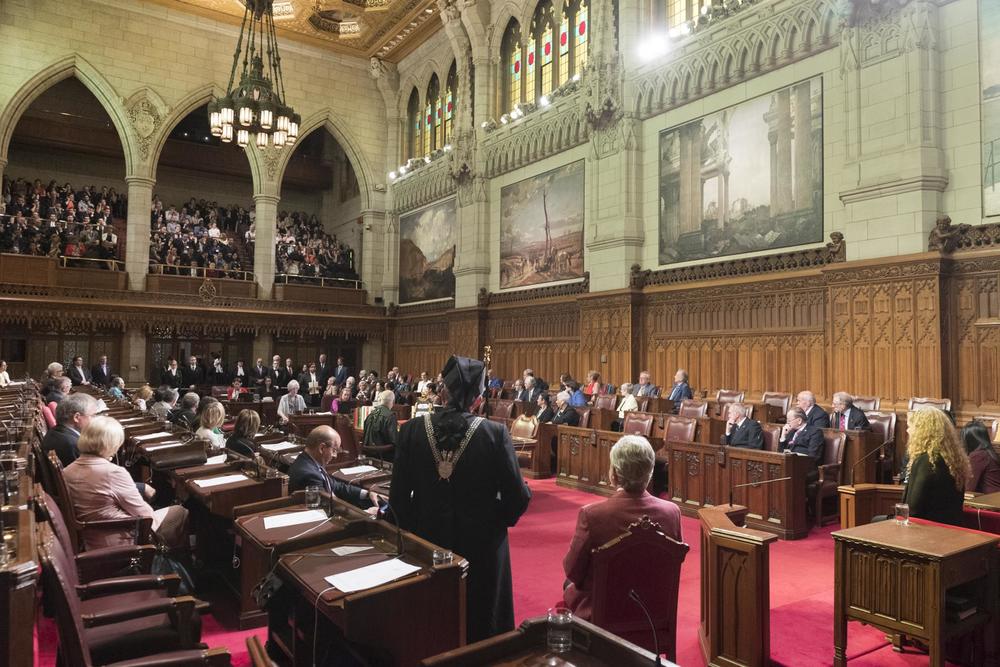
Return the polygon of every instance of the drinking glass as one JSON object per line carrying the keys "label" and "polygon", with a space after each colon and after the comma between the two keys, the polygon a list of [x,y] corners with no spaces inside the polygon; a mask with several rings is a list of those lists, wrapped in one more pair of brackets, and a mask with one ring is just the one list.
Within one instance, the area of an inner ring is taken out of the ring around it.
{"label": "drinking glass", "polygon": [[19,492],[19,481],[20,473],[16,470],[10,470],[0,473],[3,477],[7,495],[11,498],[16,498]]}
{"label": "drinking glass", "polygon": [[561,606],[549,608],[547,615],[547,644],[548,650],[554,653],[565,653],[570,651],[572,647],[572,614],[568,608]]}
{"label": "drinking glass", "polygon": [[443,565],[451,563],[453,560],[453,554],[450,550],[434,549],[432,553],[433,565]]}
{"label": "drinking glass", "polygon": [[306,507],[312,509],[318,508],[320,505],[320,485],[307,485],[304,494]]}
{"label": "drinking glass", "polygon": [[897,525],[909,525],[909,506],[905,503],[895,503],[894,515],[895,521]]}

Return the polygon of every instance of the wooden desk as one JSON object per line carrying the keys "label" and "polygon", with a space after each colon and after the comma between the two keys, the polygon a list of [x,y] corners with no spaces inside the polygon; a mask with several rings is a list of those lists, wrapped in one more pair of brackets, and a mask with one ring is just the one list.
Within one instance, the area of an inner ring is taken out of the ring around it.
{"label": "wooden desk", "polygon": [[267,619],[266,612],[259,608],[252,594],[253,589],[271,569],[279,556],[292,550],[324,543],[339,538],[351,523],[371,521],[371,516],[349,504],[324,493],[322,504],[328,515],[327,523],[300,524],[292,526],[265,529],[264,522],[265,517],[306,510],[302,492],[296,492],[292,496],[234,508],[235,520],[235,540],[240,559],[237,598],[240,630],[266,625]]}
{"label": "wooden desk", "polygon": [[622,434],[577,427],[559,426],[557,430],[558,441],[556,479],[558,485],[604,495],[612,495],[616,489],[611,485],[609,473],[610,459],[610,449]]}
{"label": "wooden desk", "polygon": [[[665,444],[668,460],[668,493],[686,515],[695,516],[698,509],[728,502],[731,488],[743,484],[755,485],[732,490],[733,501],[748,508],[746,522],[748,527],[772,533],[783,539],[798,539],[808,535],[809,529],[806,516],[805,478],[812,465],[806,457],[785,453],[672,441]],[[767,481],[784,477],[792,479],[771,483]]]}
{"label": "wooden desk", "polygon": [[696,441],[704,444],[713,445],[721,445],[726,429],[726,421],[722,419],[711,417],[696,417],[698,424],[696,434]]}
{"label": "wooden desk", "polygon": [[[743,405],[753,405],[753,419],[762,423],[785,423],[786,416],[779,406],[772,405],[755,400],[743,400]],[[725,421],[726,417],[722,411],[723,407],[728,403],[720,403],[715,399],[708,399],[708,416]]]}
{"label": "wooden desk", "polygon": [[[997,546],[1000,536],[992,537],[966,530],[919,524],[899,525],[890,520],[834,532],[835,560],[834,666],[847,666],[847,621],[857,620],[889,633],[920,639],[928,645],[931,667],[944,665],[944,644],[948,639],[965,634],[992,621],[995,628],[998,599],[998,563]],[[977,612],[963,621],[951,622],[946,617],[946,591],[966,582],[976,582]]]}
{"label": "wooden desk", "polygon": [[[178,479],[177,490],[180,500],[195,499],[211,514],[226,519],[233,519],[233,507],[282,496],[287,485],[287,478],[279,475],[271,478],[257,479],[251,476],[255,473],[242,462],[231,463],[174,470]],[[247,479],[210,487],[201,487],[195,482],[205,479],[243,472],[245,467]]]}
{"label": "wooden desk", "polygon": [[[552,655],[547,648],[547,620],[544,616],[525,620],[516,630],[423,660],[419,663],[425,667],[476,667],[487,666],[518,667],[547,664],[545,659]],[[569,664],[581,667],[647,667],[655,662],[655,655],[586,621],[574,617],[572,624],[573,647],[570,651],[559,656]],[[663,659],[660,663],[666,667],[676,667],[674,663]]]}
{"label": "wooden desk", "polygon": [[699,642],[706,665],[760,667],[769,664],[770,613],[769,598],[769,545],[778,538],[770,533],[741,527],[733,523],[731,516],[738,516],[745,508],[726,505],[698,510],[701,527],[701,606]]}
{"label": "wooden desk", "polygon": [[837,487],[840,500],[840,516],[841,528],[845,529],[870,523],[874,516],[883,515],[892,516],[895,510],[895,504],[901,502],[903,490],[903,486],[899,485],[879,484],[856,484]]}
{"label": "wooden desk", "polygon": [[[290,554],[281,557],[276,572],[289,588],[293,598],[287,623],[269,624],[268,638],[295,665],[313,665],[313,645],[318,640],[320,652],[331,637],[342,637],[365,663],[406,666],[417,665],[422,658],[456,648],[465,643],[465,591],[468,563],[455,553],[453,563],[432,566],[433,545],[405,531],[401,533],[404,549],[403,561],[423,567],[420,571],[384,585],[349,594],[330,588],[324,577],[388,560],[396,550],[397,529],[381,520],[349,525],[341,539],[302,550],[296,553],[324,554],[311,557]],[[373,545],[371,550],[339,558],[330,551],[334,546]]]}
{"label": "wooden desk", "polygon": [[334,426],[335,416],[332,412],[310,414],[306,413],[289,416],[289,429],[291,433],[305,439],[313,429],[319,426]]}
{"label": "wooden desk", "polygon": [[987,510],[1000,512],[1000,492],[995,493],[979,495],[965,501],[964,505],[969,508]]}
{"label": "wooden desk", "polygon": [[0,664],[10,667],[34,667],[33,646],[36,593],[39,567],[36,557],[36,541],[34,517],[32,510],[4,510],[4,533],[11,537],[14,551],[8,564],[0,569]]}

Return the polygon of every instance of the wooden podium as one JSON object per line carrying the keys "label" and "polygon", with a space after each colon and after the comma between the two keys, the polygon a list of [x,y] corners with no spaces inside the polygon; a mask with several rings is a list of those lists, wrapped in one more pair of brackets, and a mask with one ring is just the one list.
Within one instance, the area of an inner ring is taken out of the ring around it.
{"label": "wooden podium", "polygon": [[840,520],[842,530],[870,523],[873,517],[879,515],[892,516],[895,510],[895,504],[901,502],[904,487],[900,485],[880,484],[856,484],[837,487],[840,501]]}
{"label": "wooden podium", "polygon": [[701,609],[699,638],[702,654],[710,667],[755,667],[769,664],[769,544],[778,538],[771,533],[740,527],[732,521],[746,512],[744,507],[723,505],[698,511],[701,527]]}

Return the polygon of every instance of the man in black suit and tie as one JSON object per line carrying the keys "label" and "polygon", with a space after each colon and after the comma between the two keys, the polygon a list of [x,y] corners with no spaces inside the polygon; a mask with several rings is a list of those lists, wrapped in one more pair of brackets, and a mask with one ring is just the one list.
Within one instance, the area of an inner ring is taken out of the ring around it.
{"label": "man in black suit and tie", "polygon": [[106,387],[110,386],[112,374],[113,375],[106,355],[101,355],[97,364],[94,365],[91,370],[91,382],[95,385]]}
{"label": "man in black suit and tie", "polygon": [[528,376],[525,380],[525,388],[519,393],[518,400],[535,403],[542,392],[542,388],[538,387],[536,378],[533,376]]}
{"label": "man in black suit and tie", "polygon": [[274,355],[271,368],[269,370],[269,374],[275,387],[284,389],[287,385],[291,377],[286,371],[281,362],[280,356]]}
{"label": "man in black suit and tie", "polygon": [[729,446],[760,450],[764,449],[764,442],[762,428],[757,421],[747,418],[746,413],[746,407],[740,403],[731,403],[728,409],[726,431],[722,443]]}
{"label": "man in black suit and tie", "polygon": [[170,357],[166,368],[161,375],[161,379],[160,384],[168,386],[175,389],[178,389],[184,386],[183,376],[176,359]]}
{"label": "man in black suit and tie", "polygon": [[328,362],[327,354],[323,353],[319,355],[316,371],[320,379],[321,386],[325,388],[328,378],[335,376]]}
{"label": "man in black suit and tie", "polygon": [[255,365],[251,371],[251,378],[254,387],[262,387],[264,383],[265,379],[269,374],[269,368],[263,364],[263,358],[258,358]]}
{"label": "man in black suit and tie", "polygon": [[43,452],[55,451],[59,459],[64,467],[68,466],[80,456],[77,444],[81,432],[97,413],[98,407],[97,401],[91,396],[83,393],[76,393],[62,399],[57,405],[55,417],[57,422],[56,426],[48,431],[41,444]]}
{"label": "man in black suit and tie", "polygon": [[684,370],[679,368],[674,377],[674,383],[667,398],[675,403],[675,412],[683,399],[693,399],[693,393],[688,383],[688,373]]}
{"label": "man in black suit and tie", "polygon": [[318,426],[307,436],[305,448],[289,468],[289,493],[302,490],[311,485],[315,485],[327,492],[362,509],[376,509],[381,499],[378,495],[340,481],[330,475],[325,468],[339,451],[341,442],[339,434],[330,426]]}
{"label": "man in black suit and tie", "polygon": [[813,466],[806,478],[807,485],[818,478],[817,466],[822,462],[825,444],[823,430],[807,423],[805,414],[799,407],[793,407],[786,413],[786,423],[782,429],[779,444],[779,451],[789,451],[795,454],[805,455],[811,459]]}
{"label": "man in black suit and tie", "polygon": [[802,410],[806,416],[806,422],[810,425],[821,429],[830,427],[830,419],[828,414],[821,408],[816,403],[814,394],[810,391],[802,391],[797,395],[796,406]]}
{"label": "man in black suit and tie", "polygon": [[343,356],[337,356],[337,364],[333,370],[336,384],[342,387],[346,382],[349,376],[349,368],[345,365]]}
{"label": "man in black suit and tie", "polygon": [[91,382],[91,377],[89,372],[84,366],[84,362],[82,356],[75,356],[72,361],[70,368],[67,374],[70,378],[72,386],[89,385]]}
{"label": "man in black suit and tie", "polygon": [[206,380],[206,376],[205,371],[200,364],[196,356],[190,356],[188,365],[184,367],[182,372],[183,382],[183,386],[190,388],[196,386],[205,384]]}
{"label": "man in black suit and tie", "polygon": [[849,394],[845,392],[838,392],[833,395],[833,401],[834,415],[832,421],[832,427],[840,431],[851,430],[871,430],[871,425],[864,412],[853,406],[853,397]]}

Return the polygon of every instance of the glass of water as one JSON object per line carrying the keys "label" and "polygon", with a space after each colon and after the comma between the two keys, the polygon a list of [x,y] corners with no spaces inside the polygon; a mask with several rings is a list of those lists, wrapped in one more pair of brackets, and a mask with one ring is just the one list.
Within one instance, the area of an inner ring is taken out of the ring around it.
{"label": "glass of water", "polygon": [[547,613],[547,646],[549,651],[559,654],[569,652],[572,647],[572,614],[566,606],[558,606],[549,609]]}
{"label": "glass of water", "polygon": [[309,485],[305,487],[304,495],[306,507],[312,509],[318,508],[320,505],[320,485]]}
{"label": "glass of water", "polygon": [[434,549],[432,553],[433,565],[443,565],[451,563],[453,560],[453,554],[450,550]]}
{"label": "glass of water", "polygon": [[6,486],[6,492],[10,498],[16,498],[19,492],[20,473],[16,470],[9,470],[2,473],[4,483]]}
{"label": "glass of water", "polygon": [[905,503],[896,503],[894,510],[894,517],[897,525],[909,525],[909,506]]}

